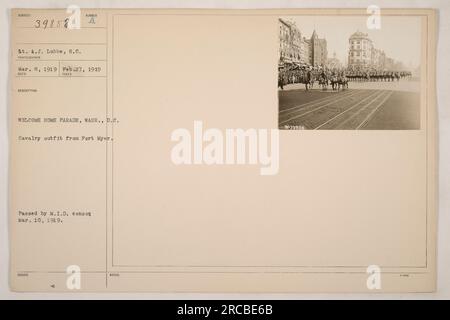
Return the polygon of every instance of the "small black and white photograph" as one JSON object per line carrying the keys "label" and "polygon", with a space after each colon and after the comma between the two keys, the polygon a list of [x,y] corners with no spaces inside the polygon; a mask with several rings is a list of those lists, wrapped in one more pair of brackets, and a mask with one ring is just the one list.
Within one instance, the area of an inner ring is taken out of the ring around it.
{"label": "small black and white photograph", "polygon": [[328,16],[307,15],[279,17],[278,21],[279,33],[278,88],[279,113],[278,118],[279,130],[420,130],[420,82],[422,50],[422,22],[420,17],[380,16],[375,25],[369,24],[367,16]]}

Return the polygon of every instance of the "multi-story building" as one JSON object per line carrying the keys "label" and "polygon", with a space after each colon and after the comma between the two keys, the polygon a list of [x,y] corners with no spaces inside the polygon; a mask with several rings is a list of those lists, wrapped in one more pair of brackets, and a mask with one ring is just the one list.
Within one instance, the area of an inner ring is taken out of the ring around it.
{"label": "multi-story building", "polygon": [[291,47],[290,28],[290,24],[289,24],[285,21],[283,19],[279,19],[279,42],[280,62],[291,62]]}
{"label": "multi-story building", "polygon": [[317,34],[315,30],[314,30],[312,35],[309,41],[306,42],[309,44],[309,63],[314,66],[324,66],[327,64],[328,56],[327,47],[327,43],[326,39],[320,39]]}
{"label": "multi-story building", "polygon": [[291,47],[291,58],[292,62],[296,63],[300,63],[301,61],[301,56],[302,36],[300,31],[293,22],[287,21],[287,22],[290,26]]}
{"label": "multi-story building", "polygon": [[308,44],[302,34],[298,27],[293,22],[279,18],[279,29],[280,61],[282,63],[309,63],[309,49]]}
{"label": "multi-story building", "polygon": [[348,67],[353,70],[376,71],[384,71],[403,70],[403,64],[387,56],[385,52],[382,50],[375,48],[372,41],[367,34],[358,31],[350,36],[349,40],[348,63]]}
{"label": "multi-story building", "polygon": [[373,44],[367,33],[363,33],[358,31],[350,36],[349,40],[348,63],[348,67],[355,70],[362,69],[367,69],[371,67],[372,63],[372,56]]}
{"label": "multi-story building", "polygon": [[315,31],[313,33],[311,39],[307,40],[303,35],[295,23],[284,19],[279,19],[279,40],[280,63],[295,63],[302,64],[325,65],[327,61],[327,43],[325,39],[319,39]]}
{"label": "multi-story building", "polygon": [[385,69],[386,59],[386,55],[384,51],[379,49],[373,48],[372,51],[372,55],[371,68],[380,71]]}
{"label": "multi-story building", "polygon": [[305,37],[302,37],[301,42],[300,48],[300,52],[301,62],[303,63],[310,64],[310,60],[309,55],[310,57],[310,51],[308,42]]}

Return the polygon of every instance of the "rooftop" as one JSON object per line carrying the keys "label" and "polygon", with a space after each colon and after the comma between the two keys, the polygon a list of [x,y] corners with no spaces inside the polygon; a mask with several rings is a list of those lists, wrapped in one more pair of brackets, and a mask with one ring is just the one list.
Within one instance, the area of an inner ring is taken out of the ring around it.
{"label": "rooftop", "polygon": [[357,31],[350,36],[350,39],[355,38],[365,38],[369,39],[368,34],[366,33],[360,32],[359,30]]}

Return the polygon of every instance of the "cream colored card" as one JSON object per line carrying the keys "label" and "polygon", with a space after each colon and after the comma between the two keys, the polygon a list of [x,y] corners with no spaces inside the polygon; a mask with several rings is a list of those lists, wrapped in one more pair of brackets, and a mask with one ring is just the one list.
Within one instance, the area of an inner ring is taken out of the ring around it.
{"label": "cream colored card", "polygon": [[72,9],[66,10],[15,9],[11,11],[10,187],[11,289],[17,291],[141,291],[170,292],[428,292],[436,290],[436,133],[435,70],[436,20],[434,10],[392,9],[380,11],[360,9],[220,10]]}

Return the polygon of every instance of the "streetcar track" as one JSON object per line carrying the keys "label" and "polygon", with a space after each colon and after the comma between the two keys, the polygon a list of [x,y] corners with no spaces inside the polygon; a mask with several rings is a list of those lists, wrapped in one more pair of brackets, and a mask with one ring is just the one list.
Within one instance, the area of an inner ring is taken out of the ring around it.
{"label": "streetcar track", "polygon": [[334,97],[327,97],[327,99],[323,101],[316,100],[301,105],[295,106],[296,110],[292,110],[288,113],[287,114],[283,114],[284,117],[289,116],[296,113],[296,112],[300,111],[305,108],[318,106],[325,102],[326,103],[339,101],[348,97],[353,96],[359,93],[363,92],[363,91],[357,91],[353,92],[351,91],[349,92],[339,96],[337,101]]}
{"label": "streetcar track", "polygon": [[[279,111],[280,114],[291,110],[296,109],[303,107],[305,107],[311,104],[321,103],[322,102],[330,100],[328,101],[330,101],[334,99],[336,97],[330,96],[328,96],[323,98],[311,101],[298,105]],[[341,98],[344,95],[348,96],[349,95],[353,92],[351,90],[340,95]]]}
{"label": "streetcar track", "polygon": [[372,97],[376,96],[369,104],[373,102],[376,99],[383,94],[383,91],[377,90],[376,91],[368,96],[362,100],[358,102],[352,106],[348,108],[342,112],[329,119],[325,122],[318,126],[313,129],[313,130],[317,130],[321,128],[329,123],[334,120],[351,110],[352,110],[364,102],[368,99],[372,98]]}
{"label": "streetcar track", "polygon": [[370,120],[379,108],[390,98],[393,93],[393,91],[390,91],[386,97],[375,107],[363,121],[356,129],[357,130],[358,130],[365,126]]}
{"label": "streetcar track", "polygon": [[345,119],[336,126],[335,129],[339,129],[343,127],[350,122],[356,118],[365,110],[370,107],[371,104],[381,97],[382,98],[384,97],[387,91],[386,90],[382,90],[380,95],[379,95],[373,100],[369,103],[365,105],[365,106],[361,108],[349,117]]}
{"label": "streetcar track", "polygon": [[[296,114],[296,115],[286,120],[280,121],[280,124],[284,124],[288,122],[299,118],[312,112],[314,112],[323,108],[344,100],[350,98],[354,98],[360,96],[365,96],[363,95],[367,93],[367,89],[363,91],[357,91],[345,96],[342,96],[337,99],[329,101],[328,102],[327,100],[325,104],[319,103],[315,103],[317,104],[310,105],[299,110],[296,110],[288,115],[286,116],[291,116],[292,114]],[[308,107],[308,111],[298,114],[299,111],[303,111]],[[315,109],[310,109],[310,108],[314,108]]]}
{"label": "streetcar track", "polygon": [[339,129],[341,128],[352,120],[354,119],[371,106],[371,104],[381,97],[382,104],[386,97],[390,95],[389,91],[385,90],[383,90],[381,94],[378,96],[372,101],[363,107],[354,114],[340,123],[335,127],[335,129]]}
{"label": "streetcar track", "polygon": [[324,108],[332,104],[348,98],[354,97],[359,95],[364,96],[365,93],[368,93],[365,91],[363,92],[356,92],[355,94],[347,96],[344,97],[330,102],[320,106],[319,107],[314,109],[300,114],[283,121],[281,121],[280,120],[279,125],[282,125],[287,123],[290,121],[295,120],[304,116],[311,113]]}

